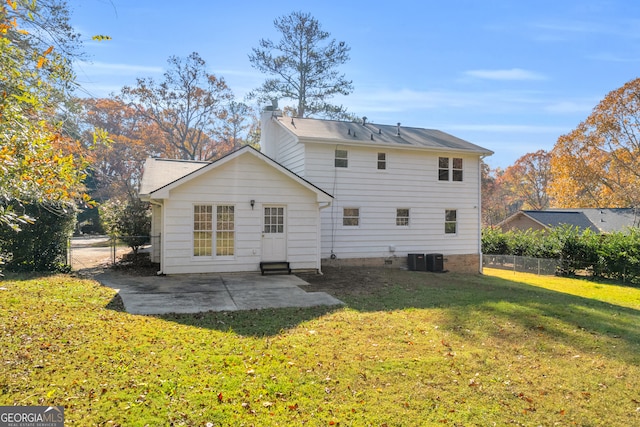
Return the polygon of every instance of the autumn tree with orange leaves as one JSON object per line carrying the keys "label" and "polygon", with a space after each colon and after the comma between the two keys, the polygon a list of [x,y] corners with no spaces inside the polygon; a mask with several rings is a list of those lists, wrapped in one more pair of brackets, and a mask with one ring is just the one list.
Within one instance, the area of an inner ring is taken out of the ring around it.
{"label": "autumn tree with orange leaves", "polygon": [[222,144],[217,137],[222,131],[222,124],[229,114],[227,108],[233,100],[233,95],[224,80],[206,72],[206,62],[195,52],[185,58],[171,56],[168,61],[170,68],[164,75],[164,81],[158,82],[151,78],[139,78],[135,87],[126,86],[122,90],[122,99],[138,113],[154,123],[163,134],[163,138],[166,143],[165,156],[187,160],[213,160],[233,148],[234,140],[228,140],[228,144]]}
{"label": "autumn tree with orange leaves", "polygon": [[571,132],[559,138],[551,153],[551,168],[553,179],[548,190],[556,207],[636,207],[640,205],[640,77],[607,94],[594,109],[589,117]]}
{"label": "autumn tree with orange leaves", "polygon": [[551,178],[550,162],[551,154],[543,150],[539,150],[535,152],[526,154],[519,158],[512,166],[508,167],[500,178],[502,185],[506,187],[511,202],[518,201],[521,209],[542,210],[549,208],[549,200],[548,189]]}
{"label": "autumn tree with orange leaves", "polygon": [[27,0],[0,1],[0,227],[7,226],[17,229],[26,223],[27,217],[17,211],[26,203],[46,205],[49,209],[64,211],[72,208],[78,200],[86,199],[83,190],[84,171],[85,163],[78,145],[66,135],[59,114],[64,108],[73,87],[72,59],[78,56],[79,39],[69,23],[69,17],[64,2],[53,0],[33,1]]}
{"label": "autumn tree with orange leaves", "polygon": [[144,162],[147,157],[163,155],[165,147],[163,134],[155,123],[140,113],[134,108],[125,104],[119,98],[79,99],[82,108],[82,121],[87,125],[83,135],[86,145],[91,148],[87,152],[91,163],[91,170],[95,188],[92,196],[99,200],[114,198],[131,200],[137,197],[137,190],[139,186]]}

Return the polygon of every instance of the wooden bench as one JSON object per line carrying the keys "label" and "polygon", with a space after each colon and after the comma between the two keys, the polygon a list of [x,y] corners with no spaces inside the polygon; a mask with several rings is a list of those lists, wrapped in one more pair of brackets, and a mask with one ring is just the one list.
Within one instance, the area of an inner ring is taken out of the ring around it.
{"label": "wooden bench", "polygon": [[265,273],[271,273],[282,274],[286,272],[287,274],[291,274],[291,270],[289,262],[283,261],[277,261],[273,262],[260,262],[260,266],[261,274],[265,276]]}

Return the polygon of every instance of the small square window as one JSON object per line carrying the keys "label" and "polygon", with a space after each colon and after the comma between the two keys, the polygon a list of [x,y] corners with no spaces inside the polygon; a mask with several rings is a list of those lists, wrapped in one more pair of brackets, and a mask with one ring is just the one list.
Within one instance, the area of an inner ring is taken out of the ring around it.
{"label": "small square window", "polygon": [[386,168],[386,153],[378,153],[377,156],[377,169],[380,170],[385,170]]}
{"label": "small square window", "polygon": [[445,210],[445,234],[456,234],[457,232],[457,211],[455,210]]}
{"label": "small square window", "polygon": [[358,226],[359,224],[359,208],[344,208],[343,213],[343,225],[346,226]]}
{"label": "small square window", "polygon": [[335,152],[335,167],[340,167],[344,168],[348,167],[348,151],[346,150],[340,150],[336,149]]}
{"label": "small square window", "polygon": [[398,210],[397,208],[396,221],[396,225],[399,226],[409,226],[409,209],[403,208],[399,208]]}

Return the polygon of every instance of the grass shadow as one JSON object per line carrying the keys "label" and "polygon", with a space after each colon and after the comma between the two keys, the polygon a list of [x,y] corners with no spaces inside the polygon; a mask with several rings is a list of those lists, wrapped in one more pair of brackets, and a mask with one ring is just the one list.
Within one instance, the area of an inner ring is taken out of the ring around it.
{"label": "grass shadow", "polygon": [[[358,311],[365,312],[423,309],[436,309],[442,311],[447,320],[444,327],[454,332],[480,328],[495,329],[494,337],[509,338],[500,331],[500,324],[514,324],[521,328],[531,330],[531,335],[544,334],[556,342],[567,342],[575,339],[574,331],[580,331],[592,337],[594,341],[601,338],[614,340],[615,346],[626,346],[626,351],[610,351],[617,357],[623,357],[634,363],[640,363],[640,310],[610,303],[491,276],[452,274],[441,274],[382,270],[378,285],[372,285],[370,294],[333,295],[344,301],[348,307]],[[478,325],[478,319],[492,319],[493,325]],[[583,348],[590,347],[589,343],[581,342]],[[584,286],[593,285],[593,281],[587,281]]]}
{"label": "grass shadow", "polygon": [[[435,310],[446,319],[442,327],[454,332],[484,328],[498,339],[509,339],[500,330],[500,325],[513,324],[534,334],[545,334],[556,343],[576,340],[572,330],[581,331],[596,338],[604,337],[627,347],[621,356],[637,364],[640,353],[640,311],[636,309],[495,277],[447,273],[443,274],[372,268],[325,269],[324,276],[302,276],[311,284],[304,287],[307,292],[324,291],[346,303],[346,308],[323,306],[307,308],[291,308],[188,314],[173,314],[153,316],[164,320],[191,326],[256,337],[274,336],[308,322],[346,309],[361,312],[379,312],[403,310]],[[107,306],[113,310],[124,311],[117,295]],[[486,324],[490,318],[492,324],[478,325],[479,319]],[[578,344],[586,349],[584,341]],[[594,284],[591,280],[584,285]]]}
{"label": "grass shadow", "polygon": [[284,331],[297,327],[306,322],[329,314],[342,309],[342,306],[319,306],[306,308],[276,308],[254,310],[219,312],[208,312],[192,314],[169,314],[152,316],[161,319],[179,323],[184,325],[217,330],[223,332],[231,332],[242,336],[263,337],[274,336],[280,334]]}

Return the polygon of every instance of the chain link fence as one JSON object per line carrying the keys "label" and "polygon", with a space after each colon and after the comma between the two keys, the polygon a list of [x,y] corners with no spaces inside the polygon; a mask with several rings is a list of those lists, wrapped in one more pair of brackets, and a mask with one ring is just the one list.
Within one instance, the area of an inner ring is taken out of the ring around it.
{"label": "chain link fence", "polygon": [[637,268],[624,264],[616,267],[619,272],[611,272],[599,264],[578,262],[578,261],[567,259],[548,259],[518,256],[512,255],[501,255],[483,254],[483,267],[510,270],[517,272],[523,272],[541,275],[575,276],[593,278],[604,278],[635,286],[640,285],[640,273]]}
{"label": "chain link fence", "polygon": [[120,236],[90,235],[74,237],[68,241],[67,260],[67,265],[73,270],[87,269],[99,267],[111,266],[121,261],[125,258],[134,254],[134,247],[138,254],[148,254],[152,260],[159,255],[160,247],[160,236]]}
{"label": "chain link fence", "polygon": [[560,260],[554,259],[547,259],[526,257],[511,255],[483,255],[483,267],[510,270],[520,272],[525,272],[540,275],[556,275],[562,264]]}

